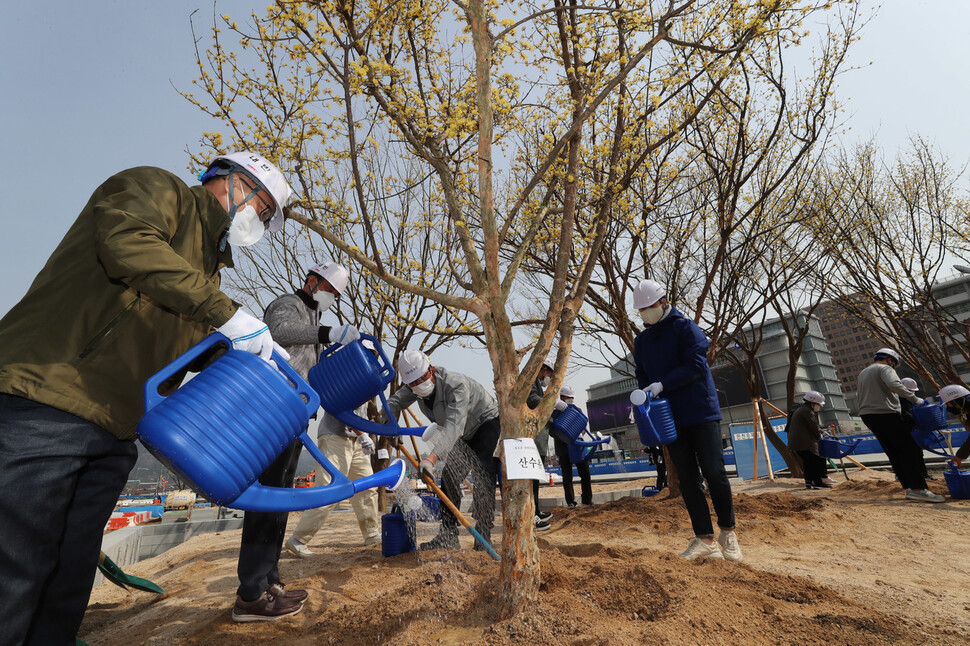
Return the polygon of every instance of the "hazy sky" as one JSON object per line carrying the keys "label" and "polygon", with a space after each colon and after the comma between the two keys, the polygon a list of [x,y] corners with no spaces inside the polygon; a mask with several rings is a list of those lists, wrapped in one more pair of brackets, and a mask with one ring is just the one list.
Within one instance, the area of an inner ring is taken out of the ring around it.
{"label": "hazy sky", "polygon": [[[149,2],[130,0],[70,3],[43,0],[6,4],[0,27],[0,56],[6,61],[0,69],[0,174],[5,190],[4,229],[0,238],[0,316],[20,299],[95,187],[114,172],[136,165],[154,165],[169,169],[190,182],[186,149],[196,149],[202,131],[221,129],[181,97],[175,88],[190,90],[197,73],[188,16],[196,9],[196,30],[207,38],[213,5],[184,0]],[[923,134],[961,164],[970,158],[967,88],[970,71],[970,2],[947,0],[888,0],[864,32],[850,59],[860,68],[842,75],[840,97],[847,102],[851,141],[876,134],[883,148],[892,154],[912,132]],[[461,370],[490,385],[491,371],[485,353],[460,350]],[[589,370],[566,379],[576,387],[579,403],[585,402],[585,387],[606,377],[606,372]],[[241,18],[248,12],[246,2],[231,2],[218,8]],[[265,3],[250,5],[262,11]]]}

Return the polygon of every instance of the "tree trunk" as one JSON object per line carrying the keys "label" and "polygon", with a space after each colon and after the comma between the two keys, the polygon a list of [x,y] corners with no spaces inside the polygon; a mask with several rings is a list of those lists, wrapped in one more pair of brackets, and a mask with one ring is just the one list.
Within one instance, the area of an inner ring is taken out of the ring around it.
{"label": "tree trunk", "polygon": [[512,617],[537,599],[540,580],[540,569],[539,550],[535,537],[534,517],[535,513],[531,480],[508,480],[503,477],[502,494],[504,533],[501,556],[500,605],[497,619],[502,620]]}

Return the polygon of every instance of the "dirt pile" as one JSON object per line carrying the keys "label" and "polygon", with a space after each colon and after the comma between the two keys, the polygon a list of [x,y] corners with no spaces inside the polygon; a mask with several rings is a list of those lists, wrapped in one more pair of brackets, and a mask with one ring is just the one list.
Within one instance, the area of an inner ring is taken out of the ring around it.
{"label": "dirt pile", "polygon": [[508,621],[496,622],[498,565],[483,553],[471,551],[471,537],[462,537],[463,551],[411,553],[385,560],[378,547],[362,548],[353,513],[333,513],[334,523],[310,546],[318,555],[304,560],[284,558],[280,568],[289,587],[307,588],[312,594],[301,614],[272,623],[234,625],[228,618],[234,593],[238,532],[200,536],[163,555],[128,568],[131,573],[150,578],[168,591],[160,598],[107,585],[96,589],[80,636],[91,644],[313,644],[368,645],[487,644],[564,644],[580,646],[643,644],[950,644],[970,627],[962,577],[954,562],[968,566],[970,545],[966,530],[970,501],[949,501],[941,506],[903,502],[901,489],[885,474],[864,472],[828,491],[807,491],[791,480],[736,486],[736,512],[745,561],[741,564],[722,561],[687,562],[675,556],[690,539],[690,525],[681,501],[665,497],[631,498],[592,507],[556,509],[552,529],[540,534],[542,581],[538,603]]}

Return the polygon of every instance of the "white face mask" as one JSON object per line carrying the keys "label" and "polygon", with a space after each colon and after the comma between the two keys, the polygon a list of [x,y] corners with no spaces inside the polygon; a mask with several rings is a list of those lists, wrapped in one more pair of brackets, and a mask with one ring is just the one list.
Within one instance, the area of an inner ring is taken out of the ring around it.
{"label": "white face mask", "polygon": [[261,239],[265,230],[264,225],[253,206],[247,204],[236,211],[232,218],[228,234],[228,242],[235,247],[251,246]]}
{"label": "white face mask", "polygon": [[432,377],[421,383],[411,387],[412,390],[416,396],[423,398],[430,396],[434,390],[434,383]]}
{"label": "white face mask", "polygon": [[330,292],[320,290],[315,292],[313,296],[314,301],[318,304],[318,309],[321,313],[327,311],[333,304],[336,298],[334,294]]}
{"label": "white face mask", "polygon": [[646,325],[654,325],[662,319],[665,311],[665,307],[649,307],[640,311],[641,318]]}
{"label": "white face mask", "polygon": [[545,377],[540,380],[540,384],[542,388],[546,388],[549,386],[551,379],[548,375],[547,377]]}

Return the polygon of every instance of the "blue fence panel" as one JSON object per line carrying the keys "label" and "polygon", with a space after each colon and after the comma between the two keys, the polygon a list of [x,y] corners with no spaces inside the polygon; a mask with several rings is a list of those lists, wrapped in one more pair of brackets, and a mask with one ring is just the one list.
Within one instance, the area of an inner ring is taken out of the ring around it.
{"label": "blue fence panel", "polygon": [[[732,426],[730,430],[738,476],[745,480],[754,479],[754,454],[753,437],[754,433],[753,424]],[[768,449],[773,471],[788,468],[782,457],[770,442],[767,442]],[[761,440],[759,437],[757,455],[758,477],[768,477],[768,469]],[[772,426],[778,436],[787,444],[787,433],[783,429],[788,421],[784,417],[771,421]]]}

